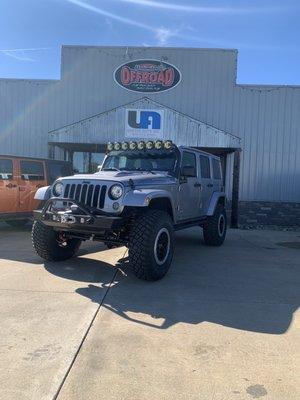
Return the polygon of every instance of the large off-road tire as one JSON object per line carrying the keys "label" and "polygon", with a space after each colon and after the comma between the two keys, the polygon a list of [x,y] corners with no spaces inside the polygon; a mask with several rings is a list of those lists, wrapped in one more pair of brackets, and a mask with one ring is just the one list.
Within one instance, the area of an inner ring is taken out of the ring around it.
{"label": "large off-road tire", "polygon": [[12,227],[17,228],[22,228],[26,226],[29,221],[29,219],[19,219],[17,220],[6,220],[6,223]]}
{"label": "large off-road tire", "polygon": [[60,238],[59,233],[55,231],[50,227],[45,225],[39,221],[35,221],[32,228],[32,240],[33,246],[35,250],[38,255],[46,260],[51,261],[61,261],[66,260],[72,257],[80,247],[81,240],[77,239],[66,239],[65,241]]}
{"label": "large off-road tire", "polygon": [[163,278],[168,271],[172,261],[174,249],[174,233],[172,221],[168,213],[158,210],[149,210],[137,219],[132,229],[129,240],[129,262],[135,275],[140,279],[151,281],[155,281]]}
{"label": "large off-road tire", "polygon": [[203,235],[205,244],[211,246],[221,246],[225,240],[227,227],[227,221],[226,212],[224,206],[218,205],[213,216],[209,217],[207,221],[203,227]]}

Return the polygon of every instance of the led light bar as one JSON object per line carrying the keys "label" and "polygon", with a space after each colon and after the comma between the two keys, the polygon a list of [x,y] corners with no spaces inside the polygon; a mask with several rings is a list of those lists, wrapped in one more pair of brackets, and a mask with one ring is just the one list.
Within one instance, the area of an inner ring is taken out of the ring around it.
{"label": "led light bar", "polygon": [[122,151],[133,150],[150,150],[154,149],[158,150],[163,149],[168,150],[173,148],[174,146],[173,142],[170,140],[163,141],[161,140],[151,141],[151,140],[146,142],[141,140],[142,141],[136,142],[137,141],[123,142],[114,142],[116,143],[108,142],[107,145],[107,151],[109,152],[114,150],[117,151],[124,150]]}

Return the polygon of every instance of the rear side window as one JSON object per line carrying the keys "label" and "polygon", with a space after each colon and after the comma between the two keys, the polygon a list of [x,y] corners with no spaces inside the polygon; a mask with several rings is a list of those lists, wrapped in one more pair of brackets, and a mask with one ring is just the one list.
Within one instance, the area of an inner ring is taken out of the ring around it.
{"label": "rear side window", "polygon": [[216,179],[220,180],[221,179],[221,175],[220,162],[218,160],[214,159],[212,159],[213,174],[213,178]]}
{"label": "rear side window", "polygon": [[13,164],[12,160],[8,159],[0,159],[0,179],[3,180],[9,180],[13,178]]}
{"label": "rear side window", "polygon": [[33,181],[44,180],[44,167],[42,162],[32,161],[22,160],[24,161],[20,161],[21,175],[21,179],[26,180]]}
{"label": "rear side window", "polygon": [[57,162],[49,162],[48,167],[49,183],[52,184],[57,178],[67,176],[73,175],[73,171],[71,165],[65,163]]}
{"label": "rear side window", "polygon": [[207,179],[208,179],[211,177],[210,168],[210,164],[209,157],[201,155],[200,154],[200,159],[201,177]]}

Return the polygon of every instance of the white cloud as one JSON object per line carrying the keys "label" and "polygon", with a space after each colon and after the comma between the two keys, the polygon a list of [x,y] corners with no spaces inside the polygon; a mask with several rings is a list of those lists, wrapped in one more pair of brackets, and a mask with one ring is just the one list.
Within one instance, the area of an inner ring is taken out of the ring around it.
{"label": "white cloud", "polygon": [[[230,7],[208,6],[195,6],[187,4],[178,4],[170,3],[164,1],[146,0],[114,0],[119,2],[135,4],[142,6],[154,8],[184,12],[193,12],[207,14],[245,14],[261,12],[265,12],[267,13],[275,11],[276,12],[280,12],[290,9],[285,6],[273,6],[251,7]],[[186,2],[183,0],[183,3]]]}
{"label": "white cloud", "polygon": [[158,45],[163,46],[165,46],[168,42],[169,39],[173,36],[175,36],[176,32],[174,31],[173,33],[170,29],[163,27],[161,27],[157,29],[157,31],[155,37],[158,41]]}
{"label": "white cloud", "polygon": [[15,59],[21,61],[28,61],[33,62],[37,60],[33,58],[29,56],[28,57],[28,52],[35,52],[43,50],[47,50],[51,48],[17,48],[15,49],[0,49],[0,53],[1,53],[7,56]]}
{"label": "white cloud", "polygon": [[116,1],[135,4],[137,5],[155,8],[185,12],[210,13],[214,14],[218,13],[225,14],[247,13],[256,12],[264,10],[265,9],[261,8],[232,7],[222,7],[214,6],[216,7],[208,6],[195,6],[187,4],[181,4],[166,2],[162,2],[151,0],[114,0]]}

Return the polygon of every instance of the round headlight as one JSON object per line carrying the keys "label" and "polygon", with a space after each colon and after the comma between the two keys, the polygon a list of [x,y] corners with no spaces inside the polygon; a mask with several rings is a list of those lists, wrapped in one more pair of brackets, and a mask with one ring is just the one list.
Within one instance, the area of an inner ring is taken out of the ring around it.
{"label": "round headlight", "polygon": [[60,182],[58,182],[54,184],[53,189],[53,193],[55,197],[58,197],[62,195],[63,193],[63,184]]}
{"label": "round headlight", "polygon": [[121,186],[122,185],[116,184],[112,186],[111,187],[109,191],[109,195],[111,199],[116,200],[120,198],[123,194],[123,187]]}

